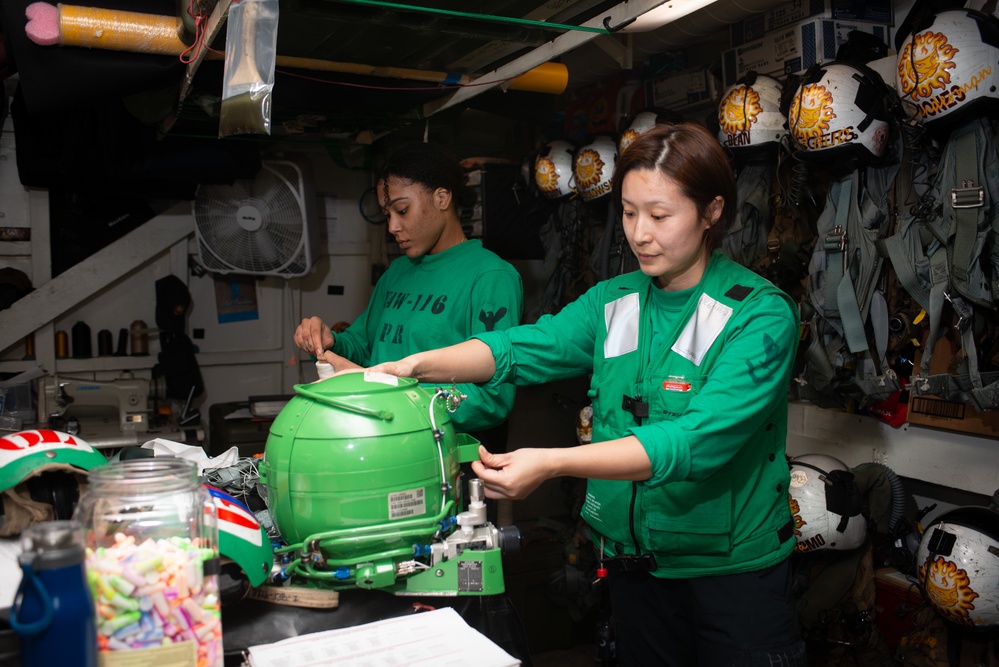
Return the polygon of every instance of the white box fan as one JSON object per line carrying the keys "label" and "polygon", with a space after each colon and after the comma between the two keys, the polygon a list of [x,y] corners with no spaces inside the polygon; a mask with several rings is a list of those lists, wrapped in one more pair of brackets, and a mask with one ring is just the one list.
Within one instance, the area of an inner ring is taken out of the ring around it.
{"label": "white box fan", "polygon": [[307,275],[315,264],[320,238],[314,190],[311,178],[299,163],[285,160],[264,160],[253,179],[237,180],[230,185],[205,184],[199,187],[195,196],[194,211],[198,263],[208,271],[219,274],[231,273],[280,276],[289,278]]}

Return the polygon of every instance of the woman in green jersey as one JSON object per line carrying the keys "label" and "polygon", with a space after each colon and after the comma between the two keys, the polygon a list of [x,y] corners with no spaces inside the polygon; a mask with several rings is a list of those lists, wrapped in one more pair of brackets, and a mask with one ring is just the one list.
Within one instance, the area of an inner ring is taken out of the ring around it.
{"label": "woman in green jersey", "polygon": [[[298,348],[332,363],[337,371],[397,359],[416,352],[460,342],[477,333],[506,329],[519,324],[523,307],[522,278],[513,266],[482,246],[481,240],[466,238],[459,219],[459,207],[474,204],[476,194],[465,183],[464,171],[456,158],[435,144],[417,143],[396,150],[377,174],[377,192],[389,229],[405,256],[396,258],[377,282],[365,311],[343,332],[335,334],[320,317],[304,318],[293,335]],[[496,427],[505,421],[514,401],[515,387],[507,383],[484,387],[463,383],[457,388],[468,397],[451,417],[457,429],[466,433]]]}

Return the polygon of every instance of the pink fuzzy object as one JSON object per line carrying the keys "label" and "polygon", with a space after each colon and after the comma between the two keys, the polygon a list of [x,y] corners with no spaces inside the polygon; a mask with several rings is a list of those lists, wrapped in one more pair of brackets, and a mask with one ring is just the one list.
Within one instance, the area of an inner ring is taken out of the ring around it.
{"label": "pink fuzzy object", "polygon": [[60,41],[60,35],[58,7],[44,2],[34,2],[26,7],[25,13],[27,20],[25,31],[30,40],[40,45],[57,45]]}

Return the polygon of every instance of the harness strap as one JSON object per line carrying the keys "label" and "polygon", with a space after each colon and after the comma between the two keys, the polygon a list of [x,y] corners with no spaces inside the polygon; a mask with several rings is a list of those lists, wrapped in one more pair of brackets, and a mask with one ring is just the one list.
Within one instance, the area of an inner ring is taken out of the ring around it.
{"label": "harness strap", "polygon": [[766,257],[769,228],[769,222],[772,218],[770,200],[773,178],[773,165],[749,165],[740,170],[737,180],[738,205],[732,225],[723,241],[723,249],[730,258],[745,266],[753,266]]}
{"label": "harness strap", "polygon": [[972,386],[970,375],[966,373],[958,374],[943,373],[913,376],[911,388],[916,396],[928,395],[954,402],[971,404],[981,411],[999,409],[999,372],[988,372],[981,374],[982,388],[977,388]]}
{"label": "harness strap", "polygon": [[968,293],[967,285],[970,277],[969,269],[976,256],[979,216],[984,203],[984,190],[981,184],[976,185],[979,175],[978,166],[979,158],[976,132],[969,131],[961,134],[956,138],[955,158],[955,184],[950,193],[949,201],[942,202],[946,208],[948,204],[953,208],[955,219],[955,231],[952,249],[952,259],[951,274],[957,289],[964,294]]}
{"label": "harness strap", "polygon": [[884,374],[868,378],[858,380],[858,385],[865,394],[875,400],[884,400],[891,396],[894,392],[899,391],[902,387],[896,373],[892,369],[887,369]]}
{"label": "harness strap", "polygon": [[898,280],[907,293],[918,303],[923,310],[929,311],[930,294],[924,283],[919,277],[919,269],[926,266],[927,262],[918,233],[914,235],[907,230],[902,230],[878,243],[879,252],[886,254]]}
{"label": "harness strap", "polygon": [[929,332],[923,355],[921,359],[920,375],[928,375],[934,346],[936,342],[942,334],[940,328],[946,291],[949,285],[949,275],[945,248],[939,247],[930,257],[930,271],[931,285],[927,312],[929,324]]}
{"label": "harness strap", "polygon": [[819,335],[812,335],[805,354],[806,364],[808,371],[808,382],[814,390],[822,394],[828,393],[833,388],[833,380],[836,374],[831,364],[829,354],[823,346]]}
{"label": "harness strap", "polygon": [[831,183],[830,188],[838,192],[835,217],[832,230],[826,234],[823,240],[823,248],[826,256],[825,297],[823,309],[826,318],[839,318],[840,314],[837,297],[840,283],[846,273],[847,249],[848,240],[847,235],[849,213],[852,191],[852,179],[845,179]]}

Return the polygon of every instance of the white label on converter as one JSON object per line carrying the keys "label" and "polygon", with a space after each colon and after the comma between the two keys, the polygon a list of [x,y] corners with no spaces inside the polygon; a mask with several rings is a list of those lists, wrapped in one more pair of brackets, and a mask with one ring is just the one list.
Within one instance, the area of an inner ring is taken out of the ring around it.
{"label": "white label on converter", "polygon": [[389,504],[389,519],[391,520],[424,515],[426,512],[426,505],[425,492],[424,488],[418,488],[389,494],[388,498]]}

